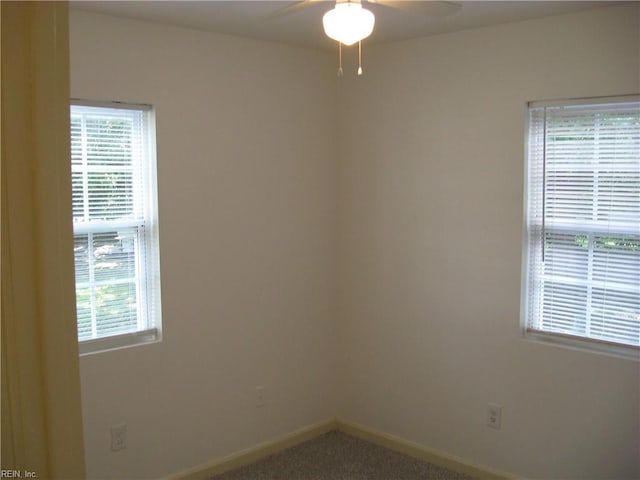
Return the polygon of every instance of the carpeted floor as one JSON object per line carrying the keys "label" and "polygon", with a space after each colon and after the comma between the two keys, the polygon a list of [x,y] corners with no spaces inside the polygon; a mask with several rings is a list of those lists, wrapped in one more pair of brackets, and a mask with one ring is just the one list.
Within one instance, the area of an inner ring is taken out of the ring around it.
{"label": "carpeted floor", "polygon": [[470,480],[471,477],[436,466],[350,436],[337,431],[333,431],[244,467],[211,477],[211,480],[427,480]]}

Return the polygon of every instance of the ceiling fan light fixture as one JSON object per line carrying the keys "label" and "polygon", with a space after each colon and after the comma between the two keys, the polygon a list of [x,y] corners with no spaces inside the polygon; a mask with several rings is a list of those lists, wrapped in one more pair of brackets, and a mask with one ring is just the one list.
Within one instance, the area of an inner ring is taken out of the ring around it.
{"label": "ceiling fan light fixture", "polygon": [[327,36],[347,46],[351,45],[367,37],[372,33],[375,21],[375,18],[372,12],[363,8],[359,2],[354,2],[348,1],[335,4],[335,8],[327,12],[323,17],[323,24],[324,30]]}

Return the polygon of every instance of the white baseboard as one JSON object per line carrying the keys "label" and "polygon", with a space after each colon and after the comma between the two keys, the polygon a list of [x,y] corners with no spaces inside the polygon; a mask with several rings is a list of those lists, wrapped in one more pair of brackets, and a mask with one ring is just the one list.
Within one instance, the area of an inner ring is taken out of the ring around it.
{"label": "white baseboard", "polygon": [[347,434],[436,465],[483,480],[511,480],[519,478],[513,475],[497,471],[481,465],[475,465],[456,457],[430,449],[422,445],[391,435],[374,431],[364,426],[340,418],[332,418],[239,452],[166,478],[165,480],[206,480],[211,476],[244,466],[281,451],[331,431],[338,430]]}
{"label": "white baseboard", "polygon": [[308,440],[312,439],[330,431],[337,430],[338,426],[337,422],[335,418],[331,418],[324,421],[290,433],[272,440],[222,458],[166,478],[166,480],[206,480],[210,477],[234,469],[244,466]]}
{"label": "white baseboard", "polygon": [[480,480],[513,480],[519,477],[480,465],[476,465],[454,456],[428,448],[422,445],[388,434],[374,431],[362,425],[338,418],[336,422],[339,430],[347,434],[390,449],[395,451],[441,467],[474,477]]}

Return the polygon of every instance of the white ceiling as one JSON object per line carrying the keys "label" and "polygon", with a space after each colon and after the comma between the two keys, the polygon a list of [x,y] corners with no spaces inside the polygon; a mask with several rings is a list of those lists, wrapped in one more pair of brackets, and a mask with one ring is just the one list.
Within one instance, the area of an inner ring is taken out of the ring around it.
{"label": "white ceiling", "polygon": [[[300,2],[290,1],[254,1],[250,0],[216,1],[162,1],[150,0],[128,1],[88,1],[72,0],[70,7],[156,22],[285,43],[307,47],[326,49],[335,49],[335,42],[325,36],[322,29],[322,15],[333,7],[334,2],[313,0],[304,8],[297,9],[288,15],[277,15],[278,10]],[[459,1],[461,7],[455,13],[446,15],[429,15],[424,12],[437,13],[439,7],[428,0],[401,2],[407,9],[392,8],[365,2],[365,6],[374,12],[376,19],[375,31],[366,42],[373,43],[389,42],[454,31],[613,5],[621,2],[602,1]]]}

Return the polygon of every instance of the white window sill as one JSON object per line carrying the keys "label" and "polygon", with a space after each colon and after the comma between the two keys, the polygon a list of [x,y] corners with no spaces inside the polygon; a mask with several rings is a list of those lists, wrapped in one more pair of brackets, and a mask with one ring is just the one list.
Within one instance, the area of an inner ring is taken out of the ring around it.
{"label": "white window sill", "polygon": [[80,355],[85,355],[141,345],[159,342],[161,339],[161,335],[158,329],[154,328],[152,329],[144,330],[125,334],[117,335],[96,339],[79,341],[79,351]]}
{"label": "white window sill", "polygon": [[615,343],[611,342],[558,333],[541,331],[532,329],[527,329],[524,333],[524,338],[531,341],[565,347],[628,359],[640,361],[640,347]]}

